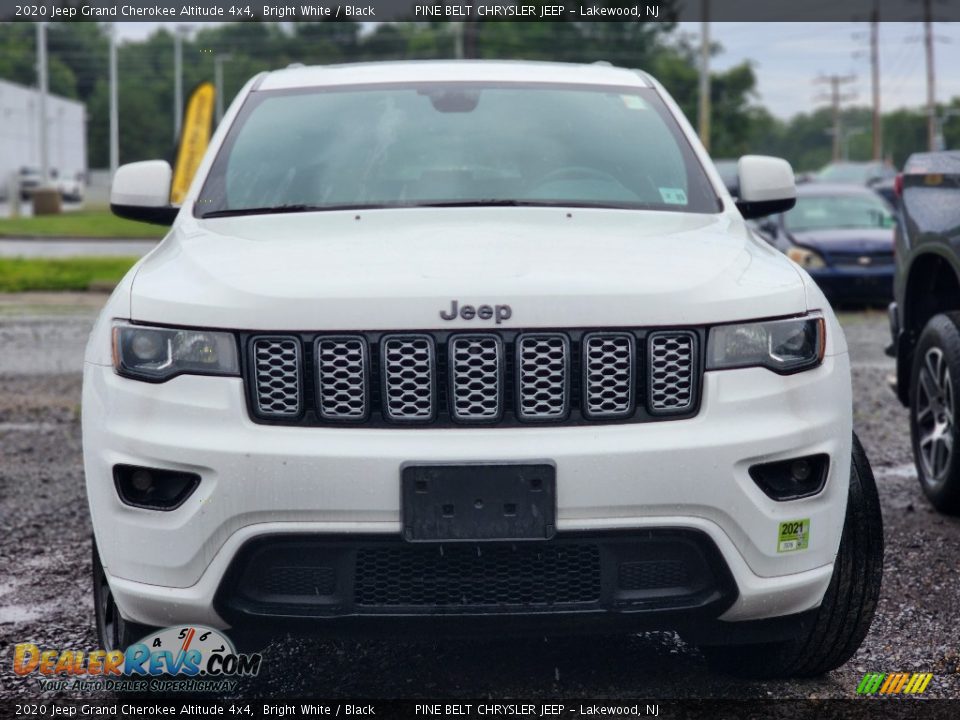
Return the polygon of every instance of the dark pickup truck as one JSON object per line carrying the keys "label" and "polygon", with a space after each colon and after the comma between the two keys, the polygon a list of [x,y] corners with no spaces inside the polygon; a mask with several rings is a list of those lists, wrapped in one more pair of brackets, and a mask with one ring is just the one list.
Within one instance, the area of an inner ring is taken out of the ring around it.
{"label": "dark pickup truck", "polygon": [[919,481],[926,495],[938,510],[953,514],[960,513],[960,406],[957,401],[960,396],[960,150],[947,152],[914,154],[909,158],[897,183],[900,196],[900,210],[895,235],[896,268],[894,282],[894,300],[889,311],[893,343],[888,351],[897,359],[897,396],[910,410],[911,437]]}

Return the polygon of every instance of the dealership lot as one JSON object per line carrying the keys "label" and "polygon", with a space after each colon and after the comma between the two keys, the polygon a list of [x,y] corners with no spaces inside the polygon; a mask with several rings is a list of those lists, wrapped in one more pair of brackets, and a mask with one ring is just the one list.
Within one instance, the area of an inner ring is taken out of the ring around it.
{"label": "dealership lot", "polygon": [[[881,603],[871,633],[851,663],[821,679],[785,682],[745,682],[709,672],[700,653],[673,635],[657,633],[605,640],[569,638],[481,639],[410,643],[381,640],[345,643],[279,639],[266,650],[262,674],[237,692],[243,696],[398,697],[475,697],[488,695],[522,697],[851,697],[864,672],[934,672],[926,696],[955,697],[960,691],[960,573],[953,550],[960,541],[960,520],[934,514],[920,492],[912,467],[906,413],[885,384],[894,364],[882,352],[889,338],[884,312],[845,312],[842,317],[852,354],[856,426],[877,474],[884,514],[887,554]],[[83,484],[79,421],[81,352],[102,296],[0,296],[0,569],[0,646],[29,642],[52,648],[89,650],[95,648],[90,591],[90,529]],[[0,667],[0,696],[36,696],[35,682],[14,677],[7,656]]]}

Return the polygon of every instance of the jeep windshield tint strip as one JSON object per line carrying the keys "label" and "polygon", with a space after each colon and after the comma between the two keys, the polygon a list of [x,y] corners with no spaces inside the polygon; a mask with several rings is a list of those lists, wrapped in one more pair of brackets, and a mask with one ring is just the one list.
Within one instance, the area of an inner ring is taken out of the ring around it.
{"label": "jeep windshield tint strip", "polygon": [[218,154],[194,210],[201,217],[327,210],[413,207],[528,206],[596,207],[714,213],[722,208],[695,155],[657,93],[650,88],[526,83],[417,83],[256,92],[247,100]]}

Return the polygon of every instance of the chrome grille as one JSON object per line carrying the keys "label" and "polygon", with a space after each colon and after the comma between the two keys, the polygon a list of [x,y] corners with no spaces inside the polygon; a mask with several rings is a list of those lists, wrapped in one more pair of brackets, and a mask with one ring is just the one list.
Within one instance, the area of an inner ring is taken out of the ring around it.
{"label": "chrome grille", "polygon": [[689,332],[657,332],[648,337],[649,387],[649,408],[652,413],[666,414],[684,412],[692,407],[694,401],[695,341],[694,335]]}
{"label": "chrome grille", "polygon": [[302,398],[300,378],[300,344],[298,339],[290,337],[260,337],[253,341],[253,360],[255,383],[254,397],[258,414],[264,417],[290,417],[297,416],[301,413]]}
{"label": "chrome grille", "polygon": [[703,329],[646,329],[641,328],[529,330],[491,328],[474,331],[377,331],[333,333],[244,334],[244,372],[250,417],[257,422],[307,426],[367,424],[383,427],[415,424],[444,426],[534,423],[570,424],[643,422],[695,415],[699,404]]}
{"label": "chrome grille", "polygon": [[451,338],[449,345],[449,359],[451,390],[450,410],[454,418],[461,421],[495,421],[501,416],[503,371],[503,344],[497,335],[460,336]]}
{"label": "chrome grille", "polygon": [[631,414],[634,409],[634,337],[626,333],[594,333],[585,337],[583,344],[583,377],[584,411],[587,416],[593,418],[610,418],[621,417]]}
{"label": "chrome grille", "polygon": [[383,384],[383,412],[388,419],[399,421],[427,421],[433,418],[435,410],[435,355],[433,337],[423,335],[407,336],[388,336],[382,342]]}
{"label": "chrome grille", "polygon": [[517,339],[517,414],[522,420],[555,420],[565,418],[569,408],[569,342],[566,336],[558,333],[543,334],[524,334]]}
{"label": "chrome grille", "polygon": [[315,354],[318,376],[317,394],[318,410],[323,419],[361,420],[367,418],[369,392],[367,382],[367,341],[361,337],[324,337],[317,341]]}

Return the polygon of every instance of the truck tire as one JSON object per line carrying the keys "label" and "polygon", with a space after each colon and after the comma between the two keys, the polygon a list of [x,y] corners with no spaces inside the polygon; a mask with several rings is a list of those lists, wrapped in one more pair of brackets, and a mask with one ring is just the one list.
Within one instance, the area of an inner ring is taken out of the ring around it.
{"label": "truck tire", "polygon": [[128,646],[138,641],[151,632],[154,628],[125,620],[121,615],[116,605],[100,560],[95,539],[92,544],[93,587],[96,625],[96,631],[100,648],[107,651],[118,650],[126,650]]}
{"label": "truck tire", "polygon": [[918,478],[924,493],[937,510],[951,514],[960,514],[960,427],[956,421],[958,409],[956,383],[960,382],[960,312],[935,315],[926,325],[915,348],[911,370],[910,395],[910,420],[911,438]]}
{"label": "truck tire", "polygon": [[817,676],[841,666],[856,652],[869,630],[876,608],[882,579],[883,545],[882,517],[875,480],[867,458],[858,438],[854,434],[851,472],[845,523],[832,577],[815,618],[803,632],[794,639],[782,642],[701,648],[708,660],[717,670],[742,677],[762,679]]}

